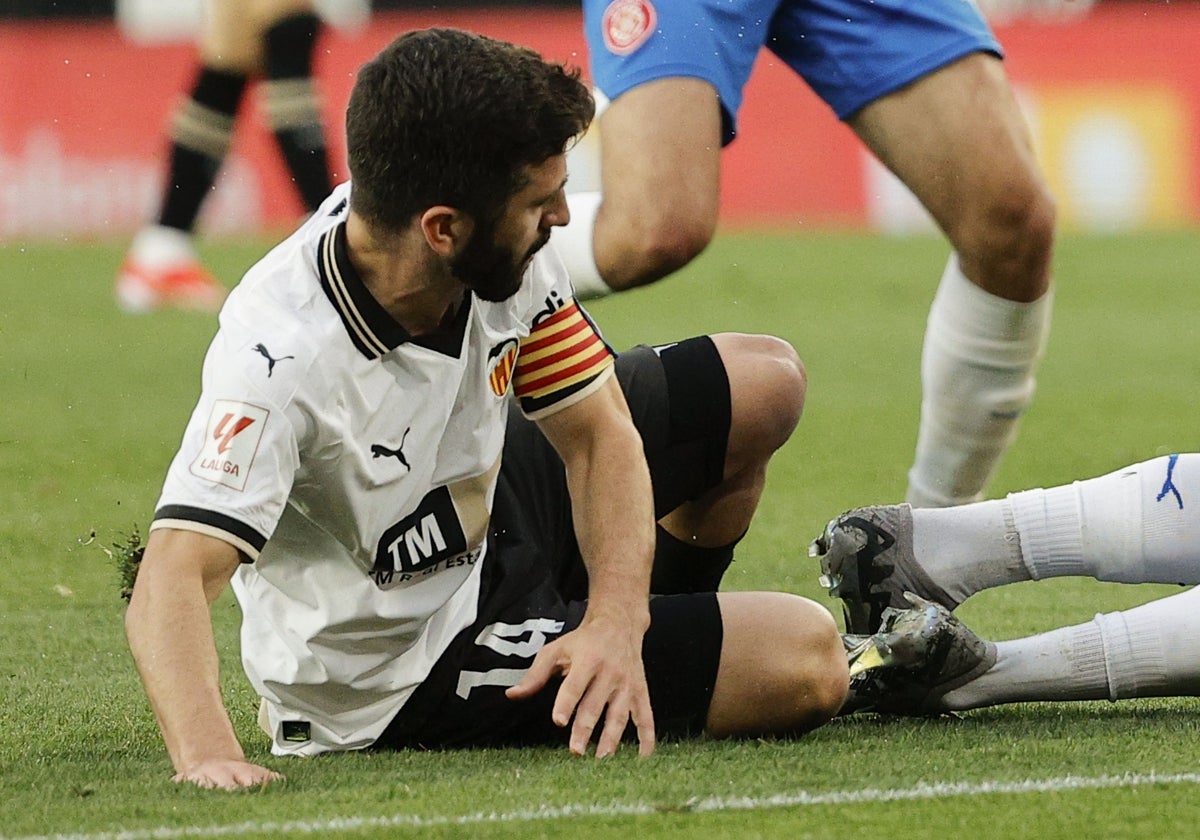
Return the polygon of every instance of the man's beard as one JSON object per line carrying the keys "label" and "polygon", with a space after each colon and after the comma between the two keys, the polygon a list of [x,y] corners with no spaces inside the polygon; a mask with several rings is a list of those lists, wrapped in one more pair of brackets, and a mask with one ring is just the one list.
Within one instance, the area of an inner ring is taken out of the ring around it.
{"label": "man's beard", "polygon": [[482,300],[492,302],[507,300],[520,289],[527,261],[549,241],[549,233],[542,235],[519,260],[514,257],[511,249],[495,243],[495,224],[479,225],[462,251],[450,264],[452,274]]}

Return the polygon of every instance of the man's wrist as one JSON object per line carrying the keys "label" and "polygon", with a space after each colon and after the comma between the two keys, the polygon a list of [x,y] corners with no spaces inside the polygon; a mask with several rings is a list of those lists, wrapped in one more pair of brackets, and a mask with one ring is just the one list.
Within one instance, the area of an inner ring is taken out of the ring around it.
{"label": "man's wrist", "polygon": [[590,622],[600,621],[634,629],[644,633],[648,628],[650,623],[649,600],[648,594],[644,599],[636,599],[626,596],[609,598],[597,597],[590,593],[584,620]]}

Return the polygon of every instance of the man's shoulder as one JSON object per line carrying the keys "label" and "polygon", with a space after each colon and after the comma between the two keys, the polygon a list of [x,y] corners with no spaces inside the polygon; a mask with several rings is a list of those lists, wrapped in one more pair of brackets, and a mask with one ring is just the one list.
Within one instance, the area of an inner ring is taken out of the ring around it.
{"label": "man's shoulder", "polygon": [[[299,255],[304,243],[293,243],[288,247],[298,253],[286,255],[280,252],[259,262],[230,295],[220,316],[220,327],[210,350],[209,367],[222,379],[238,378],[283,404],[292,400],[298,392],[320,392],[326,378],[320,374],[330,354],[338,355],[336,338],[339,325],[322,291],[314,268],[306,264],[312,255]],[[341,363],[339,356],[329,364]]]}
{"label": "man's shoulder", "polygon": [[349,184],[345,183],[336,188],[317,210],[289,235],[272,247],[246,271],[235,292],[242,287],[253,288],[266,284],[275,289],[298,286],[306,293],[319,285],[318,250],[323,239],[346,219],[349,205]]}

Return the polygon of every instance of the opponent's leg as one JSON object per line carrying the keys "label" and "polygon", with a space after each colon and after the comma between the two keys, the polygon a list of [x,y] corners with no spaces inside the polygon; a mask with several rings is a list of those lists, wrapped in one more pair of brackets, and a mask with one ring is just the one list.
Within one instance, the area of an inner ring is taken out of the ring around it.
{"label": "opponent's leg", "polygon": [[686,265],[710,243],[717,224],[721,138],[721,118],[716,91],[709,83],[698,79],[671,77],[648,82],[623,93],[607,106],[599,121],[601,153],[602,199],[594,193],[576,194],[569,199],[572,221],[554,242],[568,266],[573,266],[572,279],[581,297],[591,297],[652,282]]}
{"label": "opponent's leg", "polygon": [[873,669],[856,673],[856,662],[851,665],[850,695],[841,712],[874,711],[906,715],[923,715],[1025,701],[1070,701],[1200,695],[1200,590],[1193,590],[1124,611],[1098,615],[1091,621],[1016,640],[994,643],[982,640],[939,605],[916,600],[916,609],[887,612],[885,630],[871,637],[852,637],[862,642],[851,654],[873,657]]}
{"label": "opponent's leg", "polygon": [[931,309],[922,360],[923,393],[920,431],[914,464],[909,474],[909,501],[917,506],[951,505],[978,499],[1004,451],[1015,435],[1019,419],[1033,397],[1035,369],[1048,331],[1050,272],[1055,216],[1055,206],[1034,160],[1028,133],[997,57],[978,52],[950,64],[867,106],[847,121],[870,148],[920,199],[955,247]]}
{"label": "opponent's leg", "polygon": [[1113,582],[1200,584],[1200,523],[1190,507],[1200,501],[1200,454],[1187,453],[1153,459],[1098,477],[1058,487],[1014,493],[1003,499],[944,509],[912,509],[907,505],[864,507],[835,518],[813,545],[831,592],[846,604],[848,629],[856,633],[874,632],[883,608],[904,606],[902,593],[908,590],[952,608],[980,590],[1024,580],[1064,576],[1085,576]]}
{"label": "opponent's leg", "polygon": [[1157,582],[1192,585],[1200,583],[1200,520],[1191,507],[1200,503],[1200,454],[1186,453],[1152,459],[1099,477],[1056,488],[1011,494],[1007,499],[1020,540],[1023,561],[1033,579],[1069,575],[1084,575],[1100,580],[1127,583]]}
{"label": "opponent's leg", "polygon": [[1085,700],[1169,696],[1194,696],[1200,694],[1200,590],[1194,589],[1125,611],[1096,615],[1093,621],[1017,640],[996,643],[996,664],[982,676],[944,695],[939,705],[946,710],[961,710],[1024,701]]}

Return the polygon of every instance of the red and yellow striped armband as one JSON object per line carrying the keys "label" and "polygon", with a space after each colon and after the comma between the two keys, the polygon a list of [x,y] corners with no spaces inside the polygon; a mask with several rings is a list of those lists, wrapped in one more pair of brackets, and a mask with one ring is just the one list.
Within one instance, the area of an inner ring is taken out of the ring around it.
{"label": "red and yellow striped armband", "polygon": [[547,409],[561,404],[574,402],[599,385],[613,366],[615,354],[602,338],[598,329],[573,299],[569,304],[535,326],[529,336],[522,341],[516,365],[515,392],[526,415],[532,417],[547,413]]}

